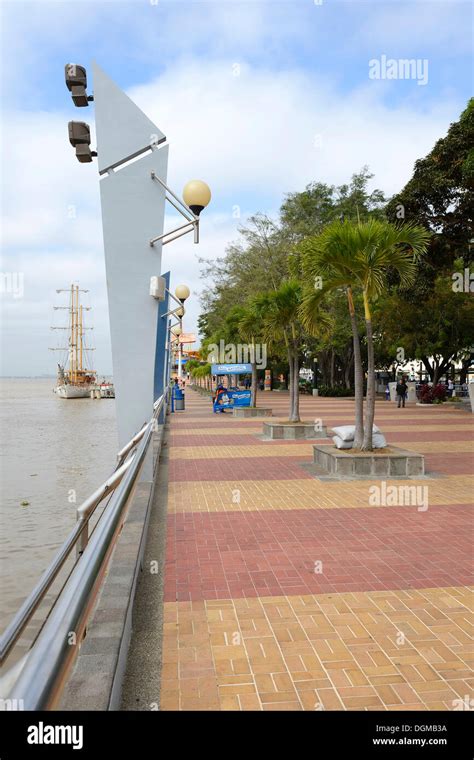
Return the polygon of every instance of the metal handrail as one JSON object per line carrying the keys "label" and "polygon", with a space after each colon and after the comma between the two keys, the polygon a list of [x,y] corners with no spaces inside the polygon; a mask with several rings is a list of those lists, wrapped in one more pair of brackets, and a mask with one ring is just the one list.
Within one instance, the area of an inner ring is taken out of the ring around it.
{"label": "metal handrail", "polygon": [[118,464],[119,467],[126,456],[133,447],[140,441],[144,434],[147,426],[150,423],[145,423],[142,428],[116,455]]}
{"label": "metal handrail", "polygon": [[[141,430],[119,453],[121,460],[140,442],[140,446],[125,463],[119,465],[111,476],[90,496],[78,507],[76,524],[51,563],[37,584],[22,605],[0,638],[0,665],[6,659],[69,556],[72,550],[76,545],[78,558],[85,553],[88,543],[88,523],[98,504],[111,493],[115,491],[113,499],[117,495],[116,490],[122,484],[127,474],[133,485],[141,468],[143,458],[148,446],[152,433],[155,429],[154,424],[167,399],[166,392],[154,403],[154,411],[151,419]],[[70,578],[61,593],[59,598],[61,598],[69,582]],[[139,452],[144,452],[143,457],[139,457]],[[77,562],[72,572],[74,573],[77,566]]]}
{"label": "metal handrail", "polygon": [[53,560],[5,630],[0,639],[0,665],[4,662],[26,626],[29,622],[75,546],[78,546],[78,557],[82,554],[87,542],[87,532],[88,522],[98,504],[112,491],[116,488],[124,474],[133,461],[133,457],[116,471],[112,477],[96,490],[77,510],[78,515],[82,510],[82,515],[78,516],[75,526],[66,539]]}

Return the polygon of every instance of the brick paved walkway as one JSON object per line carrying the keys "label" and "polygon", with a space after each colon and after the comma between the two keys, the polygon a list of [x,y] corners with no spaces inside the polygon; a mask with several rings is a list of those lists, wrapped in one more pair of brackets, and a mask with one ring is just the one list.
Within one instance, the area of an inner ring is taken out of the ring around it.
{"label": "brick paved walkway", "polygon": [[[377,403],[376,421],[391,443],[424,453],[427,470],[438,477],[416,481],[388,481],[390,485],[427,485],[429,506],[425,512],[414,506],[370,506],[369,487],[381,481],[321,482],[300,465],[312,462],[312,442],[261,442],[262,420],[240,420],[212,413],[210,401],[187,389],[185,413],[172,415],[171,421],[161,709],[170,710],[454,709],[460,700],[474,697],[471,639],[472,629],[472,559],[473,429],[471,415],[451,407],[423,409],[411,404],[401,411],[385,400]],[[301,397],[303,419],[321,418],[328,427],[353,421],[352,401]],[[277,393],[261,395],[260,402],[271,406],[275,417],[285,418],[288,398]]]}

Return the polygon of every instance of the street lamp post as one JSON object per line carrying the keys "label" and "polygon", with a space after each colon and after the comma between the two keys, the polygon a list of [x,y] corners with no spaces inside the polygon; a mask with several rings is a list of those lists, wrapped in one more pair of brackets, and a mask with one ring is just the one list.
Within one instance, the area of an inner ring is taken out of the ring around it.
{"label": "street lamp post", "polygon": [[318,386],[318,361],[317,357],[314,357],[313,364],[313,383],[312,394],[313,396],[317,396],[319,395]]}

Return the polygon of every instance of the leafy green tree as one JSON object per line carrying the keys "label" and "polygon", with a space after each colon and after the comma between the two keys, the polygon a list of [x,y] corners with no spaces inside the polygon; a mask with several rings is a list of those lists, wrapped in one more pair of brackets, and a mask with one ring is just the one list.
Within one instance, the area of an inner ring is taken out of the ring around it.
{"label": "leafy green tree", "polygon": [[[413,176],[400,193],[391,200],[386,209],[387,217],[393,221],[402,219],[423,226],[433,234],[426,254],[418,263],[415,281],[409,289],[398,288],[390,294],[390,314],[400,315],[400,320],[394,324],[390,334],[396,335],[395,346],[403,348],[407,357],[421,359],[431,380],[436,383],[453,361],[462,360],[462,377],[464,378],[470,362],[470,350],[474,342],[474,336],[468,316],[469,292],[466,298],[452,290],[452,277],[455,272],[467,270],[472,260],[474,248],[471,243],[474,212],[474,99],[471,99],[457,122],[451,124],[446,136],[438,140],[428,155],[416,162]],[[389,275],[389,283],[397,285],[396,276]]]}
{"label": "leafy green tree", "polygon": [[413,176],[400,193],[394,196],[385,209],[389,220],[396,223],[407,222],[422,225],[433,234],[426,256],[420,264],[418,280],[422,279],[418,286],[416,301],[420,293],[421,286],[433,282],[440,269],[450,269],[456,259],[462,258],[466,267],[473,256],[469,250],[474,214],[474,197],[472,191],[474,184],[474,98],[472,98],[458,121],[451,125],[446,136],[438,141],[427,156],[416,161]]}
{"label": "leafy green tree", "polygon": [[[399,293],[394,290],[378,303],[375,318],[376,330],[383,336],[384,350],[394,356],[399,348],[403,349],[406,361],[417,360],[422,362],[431,381],[436,385],[454,362],[462,362],[461,381],[465,381],[467,369],[470,365],[472,348],[474,344],[474,300],[470,292],[453,290],[453,280],[442,272],[436,279],[429,297],[417,303],[404,302]],[[459,260],[456,267],[462,275],[462,262]]]}
{"label": "leafy green tree", "polygon": [[304,191],[287,194],[280,210],[282,227],[292,239],[298,241],[307,236],[312,236],[320,233],[325,226],[335,220],[364,220],[372,216],[383,219],[386,200],[382,191],[377,189],[369,192],[368,185],[373,176],[370,172],[368,167],[364,166],[361,171],[353,175],[349,184],[344,184],[337,187],[319,182],[314,182],[307,185]]}
{"label": "leafy green tree", "polygon": [[240,240],[227,246],[224,256],[212,261],[201,259],[203,281],[212,283],[212,287],[205,288],[201,297],[203,313],[200,319],[199,328],[202,335],[208,337],[219,330],[229,311],[236,305],[244,306],[248,299],[265,291],[269,288],[276,290],[280,284],[288,275],[288,254],[291,244],[287,236],[276,223],[263,214],[257,214],[250,218],[246,226],[242,226],[239,230]]}

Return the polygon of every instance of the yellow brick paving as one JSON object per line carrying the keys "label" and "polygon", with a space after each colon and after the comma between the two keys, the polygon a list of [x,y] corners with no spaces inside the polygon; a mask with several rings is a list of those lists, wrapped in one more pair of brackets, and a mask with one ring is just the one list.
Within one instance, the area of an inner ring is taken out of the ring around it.
{"label": "yellow brick paving", "polygon": [[215,600],[210,601],[166,603],[164,613],[164,651],[161,705],[162,710],[391,710],[406,709],[413,710],[462,709],[466,697],[474,692],[472,672],[472,588],[454,588],[389,591]]}
{"label": "yellow brick paving", "polygon": [[[366,508],[373,505],[369,504],[369,488],[373,485],[380,485],[380,480],[355,481],[343,483],[312,480],[286,480],[259,481],[191,482],[170,483],[168,493],[168,513],[187,512],[250,511],[305,509]],[[424,486],[428,488],[428,501],[430,507],[439,504],[471,504],[474,491],[474,476],[466,475],[456,475],[435,479],[424,479],[387,481],[388,484],[395,482],[399,486]],[[373,506],[379,509],[390,509],[390,506]]]}
{"label": "yellow brick paving", "polygon": [[[221,459],[267,457],[290,456],[313,457],[313,445],[316,441],[309,443],[283,444],[269,441],[260,445],[242,446],[237,445],[227,446],[181,446],[177,445],[170,449],[170,458],[183,460],[210,459]],[[439,443],[433,442],[417,442],[411,441],[397,441],[395,445],[400,448],[407,448],[422,453],[439,453]],[[449,453],[474,453],[474,441],[449,441]]]}
{"label": "yellow brick paving", "polygon": [[[248,421],[240,420],[235,420],[236,426],[222,429],[212,429],[204,427],[200,428],[189,428],[183,424],[177,425],[173,428],[173,434],[178,435],[192,436],[197,435],[215,436],[217,437],[224,436],[233,436],[241,434],[262,434],[262,426],[263,418],[258,423],[254,420]],[[468,426],[464,424],[442,424],[428,425],[418,424],[414,419],[413,424],[401,425],[396,425],[384,424],[377,416],[377,422],[383,433],[398,432],[410,432],[416,436],[416,432],[444,432],[448,431],[463,432],[468,430]],[[330,429],[328,426],[328,434],[330,434]],[[229,418],[230,423],[233,418]],[[276,421],[272,417],[272,422]],[[315,422],[310,420],[307,422]]]}

